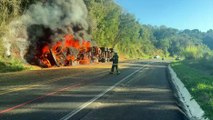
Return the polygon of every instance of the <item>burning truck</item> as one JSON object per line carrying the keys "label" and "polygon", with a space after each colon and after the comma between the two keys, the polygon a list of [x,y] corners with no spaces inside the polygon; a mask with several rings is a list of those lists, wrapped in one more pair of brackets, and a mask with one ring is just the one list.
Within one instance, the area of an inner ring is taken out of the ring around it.
{"label": "burning truck", "polygon": [[113,49],[98,46],[91,41],[91,34],[96,25],[93,21],[88,18],[88,12],[87,7],[83,0],[45,0],[42,2],[36,2],[29,7],[29,9],[24,12],[23,15],[16,19],[11,22],[8,27],[8,34],[5,34],[3,41],[6,52],[6,56],[15,56],[30,64],[34,65],[38,65],[42,67],[61,66],[67,66],[77,64],[88,64],[92,62],[106,62],[111,58],[113,53]]}
{"label": "burning truck", "polygon": [[76,64],[89,64],[93,62],[109,62],[109,61],[113,54],[113,48],[109,48],[94,46],[91,45],[91,41],[83,40],[76,40],[73,34],[68,34],[64,36],[64,38],[58,41],[51,45],[52,44],[45,43],[39,47],[35,56],[34,60],[36,64],[42,67],[61,66],[68,66]]}

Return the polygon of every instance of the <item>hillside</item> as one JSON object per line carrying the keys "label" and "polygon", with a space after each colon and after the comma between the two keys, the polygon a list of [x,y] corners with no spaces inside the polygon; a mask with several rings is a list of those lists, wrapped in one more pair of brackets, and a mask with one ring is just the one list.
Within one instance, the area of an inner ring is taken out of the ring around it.
{"label": "hillside", "polygon": [[[33,51],[38,48],[32,48],[36,42],[40,40],[40,34],[48,34],[44,31],[50,30],[52,32],[59,30],[64,31],[67,24],[72,24],[74,33],[78,33],[75,29],[80,25],[83,29],[85,34],[88,34],[88,38],[92,41],[94,45],[112,47],[116,49],[119,53],[124,55],[128,58],[149,58],[158,55],[165,57],[177,57],[177,56],[188,59],[194,59],[198,60],[203,58],[207,60],[212,59],[212,53],[213,31],[202,32],[196,29],[192,30],[184,30],[182,31],[177,29],[164,26],[154,26],[142,24],[137,21],[134,15],[127,12],[112,0],[85,0],[77,2],[70,2],[70,5],[66,6],[65,1],[57,2],[50,0],[16,0],[10,1],[4,0],[0,2],[0,9],[1,16],[0,23],[0,60],[3,61],[10,55],[16,63],[20,61],[28,62],[31,56],[34,55]],[[56,39],[60,38],[57,32]],[[56,5],[55,9],[50,4]],[[31,16],[30,20],[25,16]],[[67,10],[63,12],[64,6]],[[41,31],[42,33],[35,32],[33,31]]]}

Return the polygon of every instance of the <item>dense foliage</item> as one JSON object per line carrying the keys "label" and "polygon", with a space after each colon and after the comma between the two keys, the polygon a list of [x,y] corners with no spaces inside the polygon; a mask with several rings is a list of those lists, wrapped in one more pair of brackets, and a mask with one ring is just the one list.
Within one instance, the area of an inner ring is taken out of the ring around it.
{"label": "dense foliage", "polygon": [[184,57],[188,59],[199,59],[203,57],[208,57],[212,53],[209,48],[213,49],[213,30],[209,30],[209,31],[205,33],[200,31],[196,29],[192,30],[185,30],[181,31],[173,28],[169,28],[165,26],[158,27],[149,25],[143,25],[138,22],[133,15],[128,13],[124,11],[112,0],[84,0],[88,7],[90,20],[92,24],[91,25],[92,30],[91,30],[93,38],[99,45],[104,46],[109,46],[117,48],[121,53],[125,53],[127,56],[134,57],[141,57],[158,55],[165,56],[179,56]]}

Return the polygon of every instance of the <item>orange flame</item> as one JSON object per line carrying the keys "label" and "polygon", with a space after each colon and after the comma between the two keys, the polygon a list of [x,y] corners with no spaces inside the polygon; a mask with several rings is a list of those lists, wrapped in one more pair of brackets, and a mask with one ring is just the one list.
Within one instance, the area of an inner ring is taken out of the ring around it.
{"label": "orange flame", "polygon": [[83,54],[84,57],[78,58],[80,64],[86,64],[90,63],[90,56],[86,53],[90,52],[91,48],[91,42],[89,41],[83,40],[81,46],[79,40],[75,40],[73,35],[69,34],[68,34],[64,36],[64,41],[59,41],[55,43],[55,44],[51,46],[47,44],[45,45],[44,46],[41,51],[42,52],[40,58],[39,56],[40,62],[48,67],[50,67],[52,66],[50,62],[51,61],[47,54],[54,54],[55,59],[54,57],[53,59],[59,60],[60,59],[57,55],[61,54],[65,54],[63,53],[66,52],[65,58],[62,58],[66,60],[63,61],[73,61],[78,59],[76,58],[75,57],[75,56],[70,53],[67,52],[70,47],[72,47],[78,50],[80,55],[78,56],[81,56]]}

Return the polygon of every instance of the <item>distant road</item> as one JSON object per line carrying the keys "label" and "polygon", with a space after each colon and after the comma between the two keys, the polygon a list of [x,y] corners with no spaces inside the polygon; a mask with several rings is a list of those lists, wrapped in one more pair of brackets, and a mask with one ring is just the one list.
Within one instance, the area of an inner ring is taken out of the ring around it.
{"label": "distant road", "polygon": [[[181,109],[177,106],[177,102],[174,97],[167,78],[166,71],[167,66],[166,63],[154,62],[148,62],[136,61],[134,62],[124,62],[120,64],[121,68],[121,75],[112,74],[114,75],[109,74],[110,64],[97,65],[90,68],[87,66],[80,68],[66,68],[60,69],[52,70],[55,72],[49,72],[50,77],[43,75],[41,75],[50,70],[37,71],[38,74],[36,79],[40,79],[39,83],[32,83],[27,84],[24,89],[13,88],[14,91],[8,92],[5,88],[4,94],[0,95],[0,120],[184,120],[184,114]],[[27,77],[24,75],[24,79],[29,79],[29,81],[34,78]],[[56,79],[51,78],[54,74],[58,74]]]}

